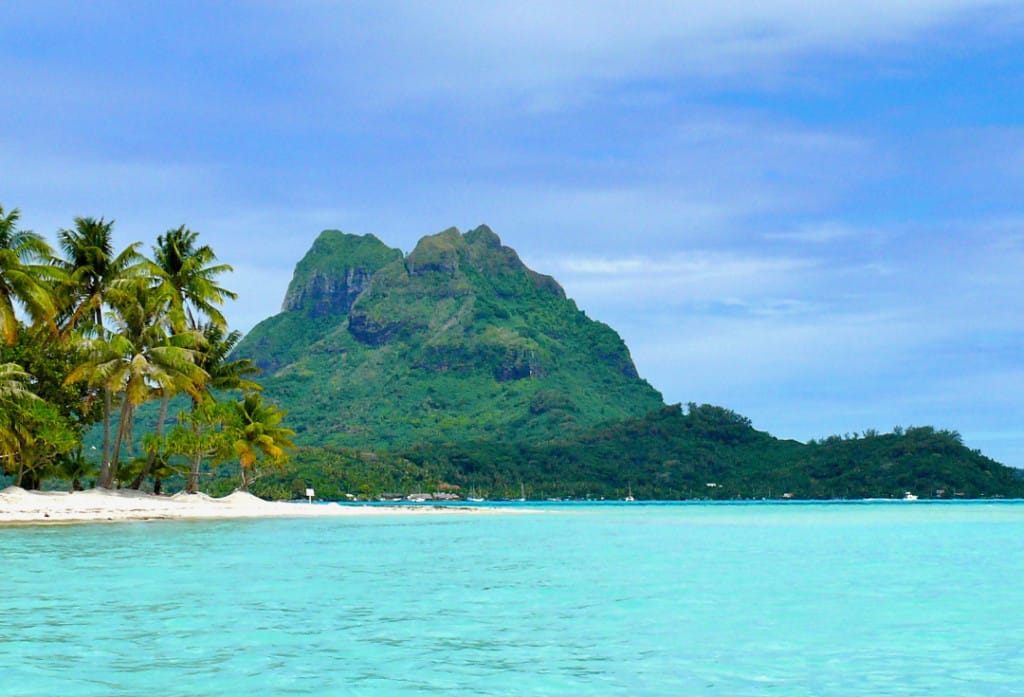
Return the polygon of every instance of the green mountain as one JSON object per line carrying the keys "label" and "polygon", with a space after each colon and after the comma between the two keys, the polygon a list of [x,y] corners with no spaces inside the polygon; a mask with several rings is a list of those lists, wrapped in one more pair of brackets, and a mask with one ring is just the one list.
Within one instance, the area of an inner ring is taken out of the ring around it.
{"label": "green mountain", "polygon": [[297,266],[280,313],[258,324],[236,349],[236,356],[250,358],[263,368],[266,392],[288,409],[298,442],[311,445],[396,448],[428,443],[456,443],[484,439],[512,442],[540,442],[568,432],[581,432],[603,423],[641,417],[663,405],[661,395],[639,377],[625,344],[612,328],[586,317],[552,277],[533,272],[486,226],[462,234],[454,228],[423,238],[407,256],[372,237],[325,230]]}
{"label": "green mountain", "polygon": [[[302,447],[285,470],[269,473],[252,488],[259,495],[288,498],[312,485],[323,497],[376,496],[383,492],[474,491],[489,497],[596,497],[687,498],[841,498],[898,497],[908,490],[922,497],[1024,497],[1022,474],[963,446],[958,434],[924,427],[852,438],[833,437],[808,444],[776,439],[728,409],[709,405],[665,406],[660,394],[639,377],[624,342],[611,328],[584,315],[553,278],[531,271],[490,229],[482,226],[463,234],[454,228],[422,239],[408,256],[372,237],[325,230],[297,266],[280,313],[257,325],[237,348],[236,357],[249,357],[264,369],[266,395],[290,411],[288,421]],[[234,479],[220,482],[227,491]]]}

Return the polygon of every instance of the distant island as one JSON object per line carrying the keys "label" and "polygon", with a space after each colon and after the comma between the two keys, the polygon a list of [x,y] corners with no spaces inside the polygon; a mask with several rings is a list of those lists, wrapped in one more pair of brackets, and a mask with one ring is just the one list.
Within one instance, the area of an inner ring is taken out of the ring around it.
{"label": "distant island", "polygon": [[776,439],[726,407],[703,404],[670,405],[638,373],[626,345],[613,329],[582,312],[554,278],[532,270],[485,225],[464,233],[454,228],[424,237],[408,255],[371,236],[325,230],[298,263],[280,312],[259,323],[245,338],[228,327],[222,309],[235,295],[219,281],[231,269],[185,225],[159,235],[147,255],[141,241],[118,251],[112,244],[112,220],[81,218],[57,234],[56,249],[35,233],[18,230],[18,211],[0,209],[0,486],[78,489],[91,487],[226,494],[237,488],[270,499],[303,498],[308,487],[327,500],[421,497],[427,499],[707,499],[964,498],[1024,496],[1022,473],[965,447],[958,433],[924,426],[832,436],[807,443]]}
{"label": "distant island", "polygon": [[454,228],[422,238],[408,255],[372,237],[325,230],[297,265],[280,313],[258,324],[240,343],[235,353],[265,370],[259,380],[289,413],[299,446],[286,470],[267,475],[254,491],[283,498],[296,495],[303,482],[314,482],[324,494],[372,497],[388,492],[438,491],[492,498],[607,498],[688,499],[781,498],[814,499],[918,496],[922,498],[1018,497],[1024,495],[1022,474],[965,447],[958,433],[921,427],[831,436],[807,444],[773,438],[727,408],[710,405],[669,405],[637,372],[626,346],[613,328],[585,316],[554,279],[530,269],[485,225],[463,233]]}

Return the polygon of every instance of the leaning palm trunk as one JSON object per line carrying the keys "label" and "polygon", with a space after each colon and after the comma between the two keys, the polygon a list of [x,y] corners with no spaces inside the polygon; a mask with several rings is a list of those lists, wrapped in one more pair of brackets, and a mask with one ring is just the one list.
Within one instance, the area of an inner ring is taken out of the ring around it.
{"label": "leaning palm trunk", "polygon": [[104,386],[103,445],[101,467],[98,479],[98,486],[105,488],[109,487],[109,483],[112,479],[110,472],[111,468],[110,455],[110,428],[112,408],[112,399],[111,392],[108,386]]}
{"label": "leaning palm trunk", "polygon": [[[148,454],[146,462],[142,470],[132,483],[131,488],[135,490],[139,490],[143,482],[147,478],[151,472],[157,456],[157,451],[154,449]],[[161,400],[159,416],[156,426],[155,434],[157,439],[161,438],[168,409],[170,398],[170,393],[166,390]]]}
{"label": "leaning palm trunk", "polygon": [[185,491],[192,494],[198,493],[198,482],[202,460],[202,455],[198,453],[194,455],[190,474]]}
{"label": "leaning palm trunk", "polygon": [[[202,456],[197,447],[197,449],[193,457],[192,465],[185,489],[186,493],[194,494],[198,492],[198,479],[199,479]],[[192,428],[197,444],[199,440],[199,426],[197,421],[193,418]],[[192,412],[194,417],[199,404],[197,400],[193,398],[192,403]]]}
{"label": "leaning palm trunk", "polygon": [[[114,479],[110,473],[110,440],[111,420],[113,411],[112,400],[112,395],[110,384],[108,383],[103,385],[104,399],[103,426],[103,441],[102,456],[100,476],[100,482]],[[98,328],[98,333],[101,340],[104,336],[102,311],[97,311],[95,317]],[[101,483],[100,486],[108,486]]]}
{"label": "leaning palm trunk", "polygon": [[126,397],[122,406],[118,430],[114,442],[113,449],[112,460],[108,469],[106,479],[101,481],[100,486],[104,488],[111,488],[116,477],[119,464],[120,454],[122,443],[129,429],[132,415],[132,408],[130,402]]}

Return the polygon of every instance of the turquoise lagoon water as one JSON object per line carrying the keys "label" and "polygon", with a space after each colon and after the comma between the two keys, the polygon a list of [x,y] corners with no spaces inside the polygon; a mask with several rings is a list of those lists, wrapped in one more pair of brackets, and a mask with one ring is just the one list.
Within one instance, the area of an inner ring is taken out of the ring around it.
{"label": "turquoise lagoon water", "polygon": [[891,504],[615,505],[544,506],[537,514],[140,523],[0,528],[0,695],[767,695],[1024,695],[1024,503]]}

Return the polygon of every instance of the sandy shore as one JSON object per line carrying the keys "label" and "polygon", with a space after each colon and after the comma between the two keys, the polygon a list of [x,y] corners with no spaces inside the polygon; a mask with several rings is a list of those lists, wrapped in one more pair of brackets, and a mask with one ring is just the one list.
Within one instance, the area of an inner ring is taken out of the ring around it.
{"label": "sandy shore", "polygon": [[289,502],[268,502],[246,493],[236,492],[222,498],[213,498],[201,493],[192,495],[181,493],[170,496],[159,496],[132,490],[111,491],[99,489],[71,493],[27,491],[16,486],[0,490],[0,524],[129,521],[179,519],[359,516],[388,515],[417,515],[445,513],[482,513],[482,509],[466,508],[444,508],[429,506],[356,506],[332,504],[323,505]]}

